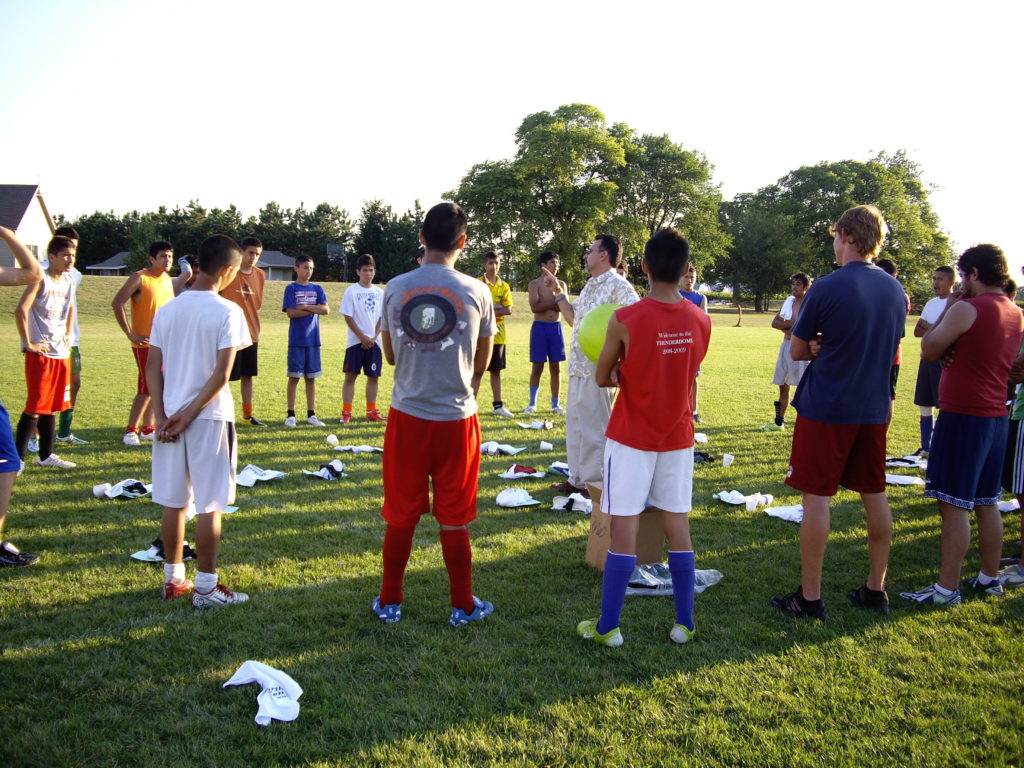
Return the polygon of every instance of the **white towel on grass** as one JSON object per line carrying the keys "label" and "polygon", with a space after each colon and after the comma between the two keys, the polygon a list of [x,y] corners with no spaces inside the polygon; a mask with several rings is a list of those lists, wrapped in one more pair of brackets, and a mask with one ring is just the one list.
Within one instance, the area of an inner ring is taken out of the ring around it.
{"label": "white towel on grass", "polygon": [[261,684],[262,690],[257,698],[258,710],[254,720],[258,725],[265,726],[269,725],[272,719],[287,722],[295,720],[300,711],[299,699],[303,693],[302,688],[288,674],[260,662],[250,660],[243,663],[234,674],[222,687],[247,684],[255,682]]}

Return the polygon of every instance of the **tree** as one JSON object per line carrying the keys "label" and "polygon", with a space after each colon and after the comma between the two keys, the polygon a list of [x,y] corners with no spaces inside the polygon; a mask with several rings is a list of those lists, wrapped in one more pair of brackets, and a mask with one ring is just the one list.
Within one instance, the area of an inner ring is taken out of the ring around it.
{"label": "tree", "polygon": [[357,227],[358,231],[354,243],[356,255],[367,253],[374,256],[377,266],[377,278],[384,282],[415,267],[415,260],[419,246],[418,236],[424,214],[418,200],[412,210],[398,217],[389,206],[378,200],[365,202]]}

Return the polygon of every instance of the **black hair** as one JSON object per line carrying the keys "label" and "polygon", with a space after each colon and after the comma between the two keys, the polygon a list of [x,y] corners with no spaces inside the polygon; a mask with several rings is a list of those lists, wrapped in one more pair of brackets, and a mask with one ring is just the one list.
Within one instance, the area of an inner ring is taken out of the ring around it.
{"label": "black hair", "polygon": [[296,267],[304,263],[309,262],[314,262],[315,264],[313,257],[306,254],[302,254],[295,257],[294,264]]}
{"label": "black hair", "polygon": [[62,236],[76,241],[80,240],[80,236],[78,232],[74,227],[68,226],[61,226],[55,230],[54,235],[57,236]]}
{"label": "black hair", "polygon": [[373,256],[369,254],[363,254],[356,258],[355,268],[357,271],[363,267],[368,265],[376,268],[375,260]]}
{"label": "black hair", "polygon": [[483,255],[483,262],[485,263],[492,260],[496,260],[500,257],[493,251],[489,251]]}
{"label": "black hair", "polygon": [[537,258],[537,264],[542,265],[546,264],[556,259],[560,259],[559,254],[553,251],[548,250],[541,253]]}
{"label": "black hair", "polygon": [[1008,279],[1003,288],[1004,294],[1012,301],[1016,301],[1016,296],[1018,291],[1018,287],[1016,283],[1013,279]]}
{"label": "black hair", "polygon": [[432,207],[425,216],[421,230],[426,249],[447,253],[455,250],[461,237],[465,234],[468,224],[468,219],[461,207],[454,203],[441,203]]}
{"label": "black hair", "polygon": [[75,249],[76,247],[74,240],[67,236],[59,235],[55,235],[49,242],[47,246],[47,254],[52,255],[56,254],[68,248]]}
{"label": "black hair", "polygon": [[149,245],[148,253],[150,258],[154,258],[161,252],[167,250],[173,251],[173,247],[168,241],[156,241]]}
{"label": "black hair", "polygon": [[250,247],[257,247],[262,250],[264,246],[260,239],[254,236],[245,236],[241,242],[241,248],[244,250]]}
{"label": "black hair", "polygon": [[241,260],[241,248],[231,237],[224,235],[213,235],[206,238],[200,245],[198,251],[198,266],[200,271],[209,276],[216,276],[221,269],[232,264],[234,260],[233,255],[237,254],[237,260]]}
{"label": "black hair", "polygon": [[610,266],[614,268],[618,266],[620,257],[621,245],[619,238],[613,235],[607,234],[600,234],[595,237],[595,241],[601,242],[601,247],[608,253]]}
{"label": "black hair", "polygon": [[935,272],[941,272],[948,275],[951,279],[955,277],[955,273],[953,268],[947,265],[943,265],[936,268]]}
{"label": "black hair", "polygon": [[894,262],[886,257],[878,260],[874,263],[892,277],[896,277],[898,273],[897,268]]}
{"label": "black hair", "polygon": [[644,249],[644,261],[647,265],[649,277],[653,281],[677,284],[685,271],[689,262],[689,244],[681,232],[673,227],[667,227],[656,232],[647,242]]}
{"label": "black hair", "polygon": [[809,275],[803,272],[797,272],[790,277],[790,281],[799,280],[805,287],[805,288],[809,286],[811,282]]}
{"label": "black hair", "polygon": [[958,259],[957,267],[964,276],[973,269],[977,269],[979,282],[987,286],[1003,286],[1010,279],[1007,262],[1003,250],[992,244],[979,244],[965,250]]}

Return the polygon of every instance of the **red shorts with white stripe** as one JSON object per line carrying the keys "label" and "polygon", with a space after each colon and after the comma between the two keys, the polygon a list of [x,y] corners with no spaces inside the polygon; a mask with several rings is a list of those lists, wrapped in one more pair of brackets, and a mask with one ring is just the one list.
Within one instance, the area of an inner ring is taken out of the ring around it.
{"label": "red shorts with white stripe", "polygon": [[26,351],[25,356],[25,374],[28,393],[24,413],[40,415],[48,415],[61,412],[70,408],[70,379],[71,373],[70,358],[56,359]]}
{"label": "red shorts with white stripe", "polygon": [[146,367],[148,359],[149,347],[134,347],[132,348],[138,369],[137,394],[144,395],[149,395],[148,385],[146,379]]}

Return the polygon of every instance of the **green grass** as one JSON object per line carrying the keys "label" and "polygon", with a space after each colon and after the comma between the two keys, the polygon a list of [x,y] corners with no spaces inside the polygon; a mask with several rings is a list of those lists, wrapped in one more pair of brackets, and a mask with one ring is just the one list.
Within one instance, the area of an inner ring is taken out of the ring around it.
{"label": "green grass", "polygon": [[[601,578],[582,563],[588,520],[544,508],[499,509],[493,502],[511,459],[483,457],[478,520],[473,525],[475,591],[497,607],[487,622],[454,630],[448,626],[447,580],[433,521],[420,525],[407,579],[404,618],[397,626],[380,625],[368,609],[380,585],[380,455],[342,456],[352,476],[334,485],[300,475],[332,457],[323,439],[330,430],[346,442],[382,444],[383,425],[338,423],[344,334],[337,314],[326,320],[318,411],[330,429],[283,428],[286,319],[277,310],[283,283],[268,284],[255,406],[271,428],[239,427],[241,462],[289,472],[283,480],[239,491],[239,512],[225,518],[221,566],[224,582],[252,595],[247,605],[200,617],[185,604],[159,601],[160,569],[127,558],[157,535],[159,508],[147,501],[96,501],[89,491],[98,482],[149,477],[149,448],[129,450],[119,443],[136,376],[127,343],[115,325],[108,304],[121,279],[86,277],[80,295],[85,371],[74,430],[90,444],[61,451],[79,466],[66,472],[28,468],[16,485],[6,536],[44,558],[32,569],[0,571],[0,754],[4,765],[219,765],[230,766],[437,765],[808,766],[841,765],[1001,766],[1022,764],[1021,691],[1024,686],[1024,600],[974,601],[950,610],[922,610],[900,601],[886,618],[848,608],[843,593],[861,582],[867,566],[863,514],[855,493],[836,496],[824,592],[833,617],[827,624],[790,620],[767,607],[768,597],[797,584],[798,526],[714,502],[718,490],[764,491],[792,504],[799,498],[783,484],[790,435],[755,431],[773,415],[771,377],[779,338],[766,315],[715,314],[711,353],[703,369],[700,409],[712,454],[733,453],[736,463],[698,466],[692,523],[699,568],[719,568],[726,578],[697,599],[698,636],[682,648],[667,639],[673,616],[670,598],[630,599],[622,617],[626,646],[615,651],[582,643],[573,630],[577,621],[598,614]],[[938,513],[917,489],[893,488],[890,495],[896,518],[889,594],[933,581],[938,561]],[[286,669],[306,690],[297,722],[255,726],[256,687],[219,687],[246,658]],[[488,415],[481,418],[484,437],[530,447],[514,461],[534,465],[564,458],[564,422],[542,435]],[[526,295],[515,295],[504,396],[513,411],[526,405],[528,317]],[[917,448],[917,412],[911,404],[919,342],[908,339],[889,451],[903,454]],[[0,392],[16,420],[25,390],[12,322],[0,342]],[[18,293],[0,293],[0,312],[9,318]],[[522,484],[547,503],[546,480]],[[1016,537],[1018,517],[1007,517],[1007,549]],[[386,371],[379,400],[386,409],[391,385]],[[336,310],[342,287],[331,284],[327,295]],[[540,438],[555,442],[555,453],[538,452]],[[979,566],[973,550],[966,569]]]}

